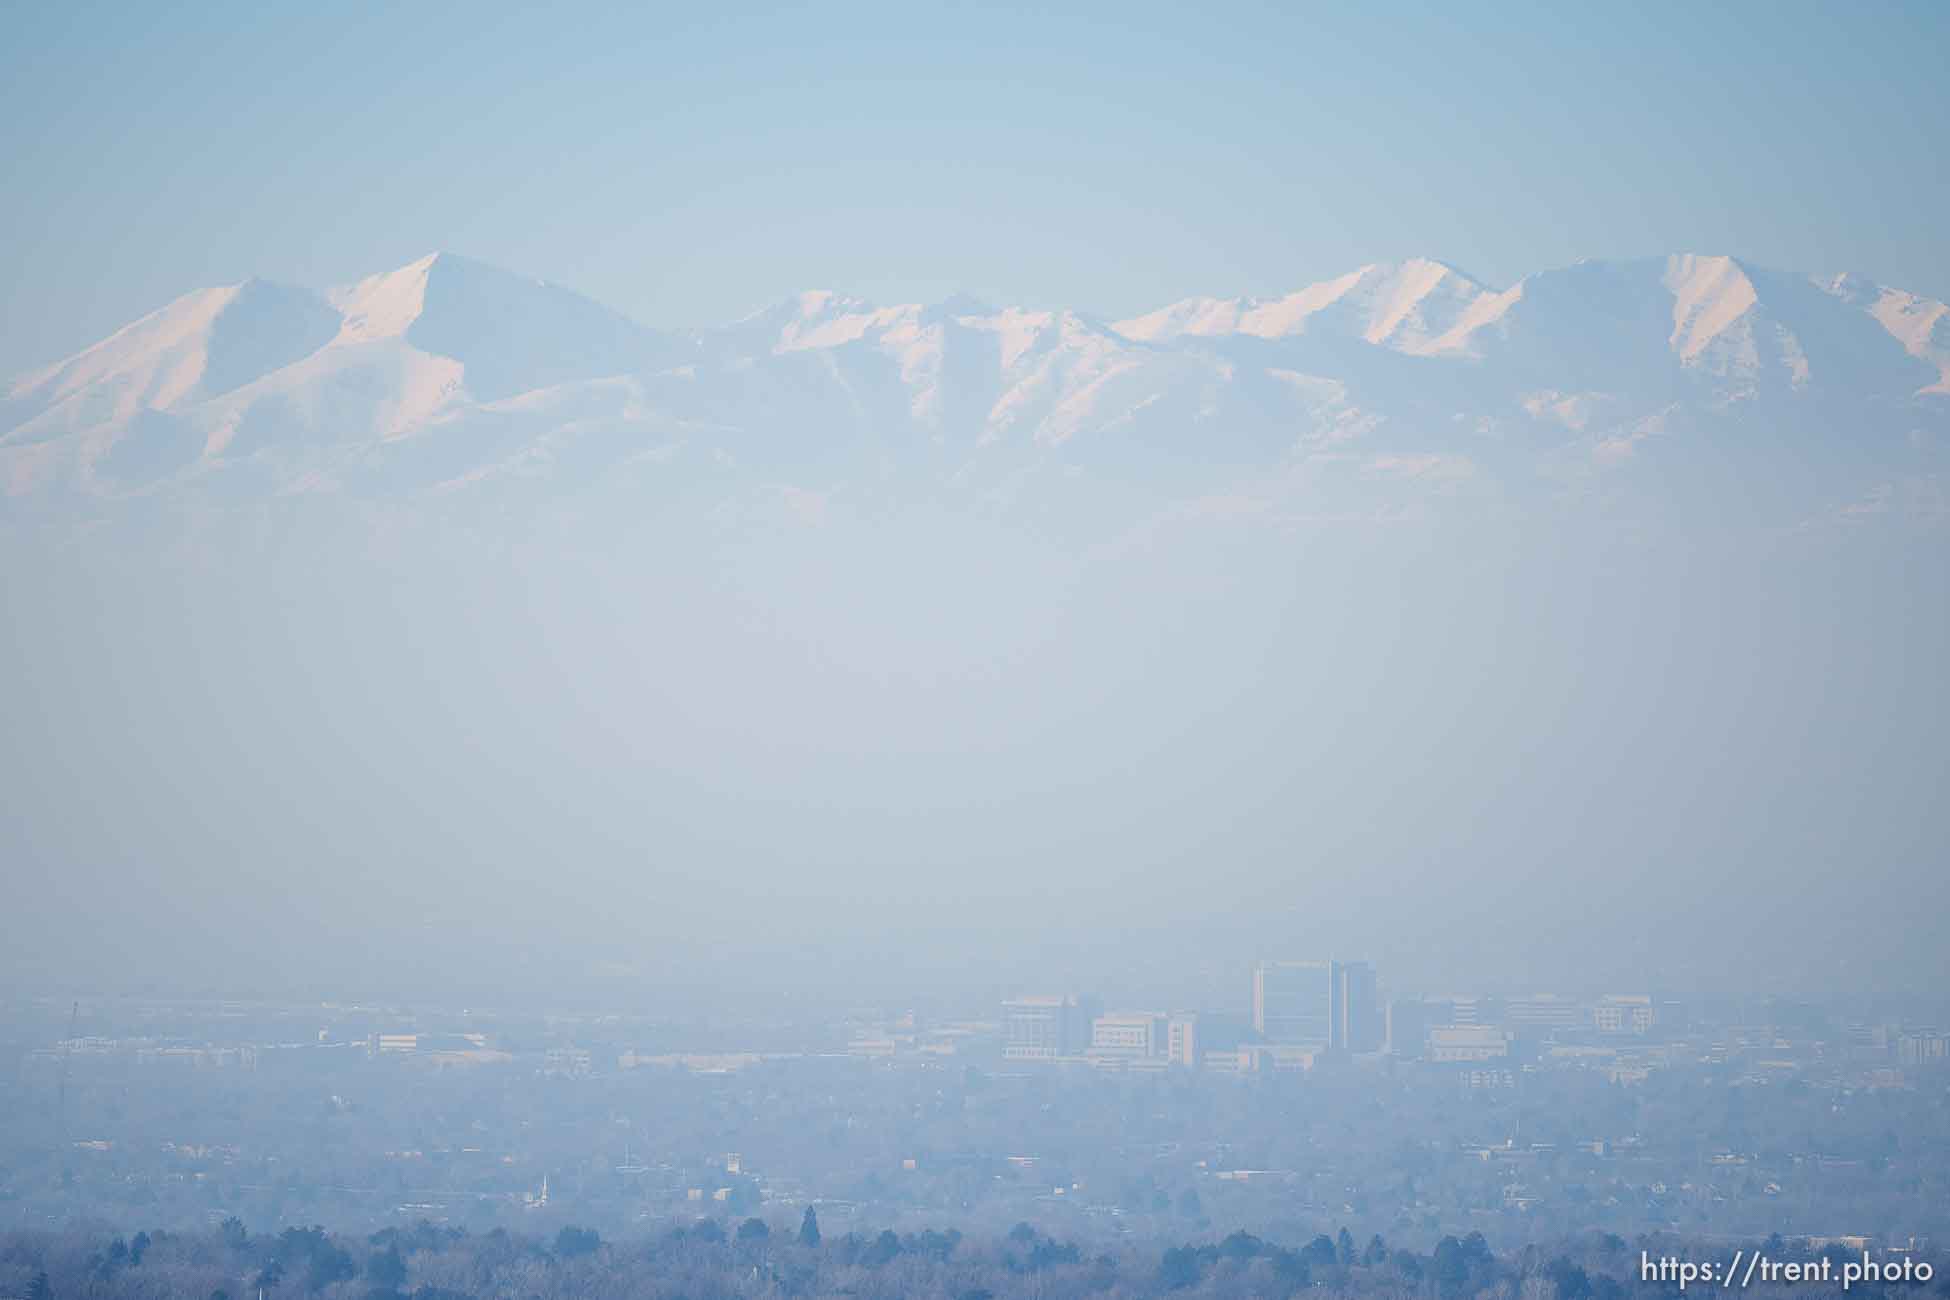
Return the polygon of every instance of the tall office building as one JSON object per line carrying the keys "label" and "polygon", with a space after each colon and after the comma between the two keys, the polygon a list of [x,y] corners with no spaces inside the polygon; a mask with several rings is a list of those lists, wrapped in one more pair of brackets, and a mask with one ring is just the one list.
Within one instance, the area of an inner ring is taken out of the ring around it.
{"label": "tall office building", "polygon": [[1336,963],[1325,961],[1259,961],[1253,966],[1253,1027],[1258,1037],[1270,1043],[1327,1045],[1331,1042],[1335,1007]]}
{"label": "tall office building", "polygon": [[1382,1023],[1375,970],[1370,963],[1329,961],[1260,961],[1253,967],[1253,1026],[1258,1036],[1270,1044],[1305,1045],[1336,1051],[1369,1052],[1381,1049]]}
{"label": "tall office building", "polygon": [[1384,1025],[1376,972],[1371,962],[1340,963],[1337,997],[1339,1037],[1330,1045],[1354,1053],[1376,1052],[1382,1050]]}

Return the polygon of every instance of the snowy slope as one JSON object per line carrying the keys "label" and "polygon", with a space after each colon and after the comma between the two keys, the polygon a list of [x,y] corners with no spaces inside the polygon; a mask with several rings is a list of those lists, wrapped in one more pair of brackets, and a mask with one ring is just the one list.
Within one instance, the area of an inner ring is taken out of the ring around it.
{"label": "snowy slope", "polygon": [[623,316],[574,292],[449,253],[439,253],[330,293],[343,322],[335,343],[342,346],[398,340],[420,352],[460,363],[470,397],[490,402],[555,384],[625,372],[651,360],[660,344],[656,336]]}
{"label": "snowy slope", "polygon": [[1187,336],[1208,337],[1242,334],[1267,339],[1326,332],[1415,355],[1436,351],[1441,341],[1489,291],[1466,275],[1445,264],[1424,258],[1366,267],[1274,299],[1189,299],[1115,325],[1119,333],[1136,340],[1161,344]]}
{"label": "snowy slope", "polygon": [[460,409],[553,385],[626,371],[651,359],[665,342],[619,314],[566,290],[442,252],[322,295],[261,281],[189,294],[74,358],[10,385],[0,406],[0,487],[14,494],[56,487],[111,495],[141,489],[229,458],[267,453],[288,459],[297,478],[310,474],[308,450],[328,444],[356,445],[410,434]]}
{"label": "snowy slope", "polygon": [[[663,337],[582,296],[450,254],[437,254],[322,294],[259,282],[192,293],[67,361],[9,384],[0,403],[0,492],[24,504],[155,496],[232,503],[295,494],[543,493],[653,475],[716,492],[728,481],[997,497],[1033,482],[1115,481],[1152,498],[1255,491],[1253,484],[1355,479],[1376,491],[1488,492],[1505,501],[1643,478],[1645,492],[1705,491],[1706,473],[1789,483],[1802,497],[1843,496],[1877,480],[1936,475],[1950,435],[1950,316],[1943,304],[1852,276],[1812,277],[1757,268],[1731,257],[1687,255],[1563,266],[1497,290],[1432,259],[1373,265],[1274,298],[1188,299],[1112,325],[1073,310],[1032,310],[970,301],[882,305],[822,290],[797,295],[725,327]],[[1727,448],[1773,460],[1730,471]]]}
{"label": "snowy slope", "polygon": [[995,309],[966,299],[930,306],[912,304],[882,308],[821,292],[802,295],[785,310],[767,314],[777,333],[769,339],[773,356],[820,353],[857,393],[881,384],[896,387],[911,418],[924,429],[965,431],[983,443],[1014,437],[1056,445],[1091,425],[1128,417],[1136,406],[1155,395],[1166,374],[1184,368],[1171,355],[1130,346],[1130,341],[1074,312]]}
{"label": "snowy slope", "polygon": [[220,395],[297,360],[329,342],[340,327],[338,316],[322,299],[306,290],[254,280],[239,285],[195,291],[135,322],[73,358],[9,384],[0,400],[0,434],[17,443],[68,434],[152,408],[168,410]]}

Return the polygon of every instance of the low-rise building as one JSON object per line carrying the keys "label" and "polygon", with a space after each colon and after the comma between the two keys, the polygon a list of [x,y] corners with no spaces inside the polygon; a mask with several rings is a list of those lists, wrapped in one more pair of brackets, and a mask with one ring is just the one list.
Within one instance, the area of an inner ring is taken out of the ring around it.
{"label": "low-rise building", "polygon": [[1657,1008],[1649,995],[1621,995],[1613,994],[1600,999],[1592,1008],[1592,1023],[1597,1032],[1605,1034],[1646,1034],[1657,1024]]}
{"label": "low-rise building", "polygon": [[1428,1032],[1427,1059],[1436,1062],[1474,1062],[1507,1057],[1510,1053],[1511,1034],[1502,1028],[1486,1025],[1449,1025],[1432,1027]]}
{"label": "low-rise building", "polygon": [[1140,1058],[1162,1055],[1166,1044],[1167,1018],[1159,1014],[1146,1012],[1114,1012],[1097,1017],[1092,1023],[1088,1055]]}
{"label": "low-rise building", "polygon": [[1905,1065],[1918,1065],[1940,1063],[1950,1059],[1950,1035],[1932,1030],[1903,1033],[1897,1040],[1897,1058],[1899,1063]]}

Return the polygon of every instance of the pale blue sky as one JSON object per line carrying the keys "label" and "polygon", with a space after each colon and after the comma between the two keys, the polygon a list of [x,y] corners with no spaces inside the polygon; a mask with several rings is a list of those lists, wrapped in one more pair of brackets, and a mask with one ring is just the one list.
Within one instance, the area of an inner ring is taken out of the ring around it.
{"label": "pale blue sky", "polygon": [[1494,283],[1581,257],[1721,250],[1797,270],[1849,269],[1949,298],[1950,5],[1482,6],[1470,16],[1397,6],[1354,10],[1118,5],[1048,14],[1041,6],[495,9],[488,6],[109,6],[12,7],[0,27],[0,244],[0,375],[63,356],[188,289],[258,275],[323,286],[447,247],[578,288],[656,325],[719,323],[802,287],[833,287],[881,298],[936,298],[957,290],[1120,315],[1194,293],[1276,293],[1377,258],[1435,255]]}

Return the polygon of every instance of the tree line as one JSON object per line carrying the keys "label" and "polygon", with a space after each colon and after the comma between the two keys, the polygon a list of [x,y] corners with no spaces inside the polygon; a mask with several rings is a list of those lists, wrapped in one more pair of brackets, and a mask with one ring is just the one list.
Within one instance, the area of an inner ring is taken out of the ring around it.
{"label": "tree line", "polygon": [[[236,1218],[196,1232],[139,1231],[130,1236],[90,1228],[0,1234],[0,1298],[27,1300],[337,1300],[715,1300],[837,1296],[1004,1300],[1015,1297],[1252,1297],[1309,1294],[1425,1300],[1616,1300],[1657,1291],[1679,1297],[1677,1284],[1641,1281],[1641,1253],[1722,1259],[1734,1249],[1650,1233],[1632,1242],[1601,1232],[1500,1254],[1478,1233],[1442,1236],[1426,1251],[1374,1237],[1361,1245],[1347,1229],[1292,1246],[1238,1231],[1212,1241],[1090,1251],[1022,1223],[999,1239],[969,1239],[955,1228],[827,1234],[809,1207],[795,1226],[755,1215],[739,1220],[700,1219],[613,1241],[582,1225],[563,1226],[550,1237],[495,1229],[482,1235],[428,1221],[356,1237],[315,1226],[253,1234]],[[1925,1300],[1950,1295],[1950,1280],[1923,1287],[1855,1286],[1850,1300],[1900,1295]],[[1818,1258],[1823,1252],[1777,1238],[1758,1244],[1777,1258]],[[1841,1293],[1838,1285],[1793,1287],[1800,1300]]]}

